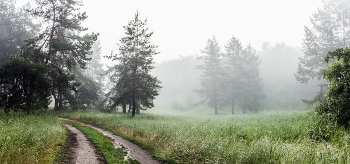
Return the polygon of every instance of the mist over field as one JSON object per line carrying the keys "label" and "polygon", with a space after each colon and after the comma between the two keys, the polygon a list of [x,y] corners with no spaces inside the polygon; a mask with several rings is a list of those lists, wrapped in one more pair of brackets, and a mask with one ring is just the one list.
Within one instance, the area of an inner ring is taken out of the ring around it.
{"label": "mist over field", "polygon": [[[303,51],[298,47],[289,46],[284,43],[278,43],[272,44],[268,42],[264,42],[261,46],[261,51],[256,51],[261,61],[259,68],[260,75],[263,83],[266,96],[262,101],[261,110],[258,112],[271,112],[301,110],[309,110],[311,109],[302,102],[302,99],[312,99],[318,90],[318,84],[315,79],[307,84],[303,84],[297,81],[294,75],[298,67],[299,58],[303,56]],[[197,114],[201,115],[206,114],[213,114],[212,110],[205,105],[200,105],[196,104],[200,101],[200,96],[193,91],[199,88],[200,84],[200,80],[199,79],[202,71],[195,68],[201,62],[197,60],[198,55],[190,55],[188,56],[180,56],[178,59],[168,60],[156,63],[156,68],[152,71],[152,75],[156,76],[162,83],[163,88],[160,90],[160,94],[155,100],[155,108],[147,111],[146,112],[161,114],[178,114],[182,115],[193,114]],[[230,114],[230,107],[226,105],[219,114]],[[242,113],[241,109],[238,107],[237,112]]]}
{"label": "mist over field", "polygon": [[[320,83],[314,79],[305,83],[300,83],[293,74],[297,73],[299,58],[304,57],[303,43],[305,32],[304,26],[308,27],[312,26],[310,18],[314,12],[323,5],[321,0],[303,1],[289,1],[283,2],[275,0],[243,2],[220,1],[214,2],[188,1],[164,2],[155,0],[149,1],[131,1],[120,3],[109,1],[83,1],[81,10],[87,12],[89,18],[81,23],[89,29],[85,32],[99,32],[99,41],[93,49],[95,57],[89,66],[91,70],[105,70],[119,62],[102,57],[119,53],[117,42],[124,34],[123,28],[136,11],[140,13],[141,20],[147,19],[147,28],[154,33],[150,40],[157,48],[158,54],[154,55],[155,68],[150,73],[159,79],[162,87],[156,97],[154,107],[145,111],[147,113],[170,114],[212,114],[210,106],[201,103],[201,95],[194,91],[201,88],[200,79],[203,71],[197,67],[205,62],[197,59],[204,54],[200,52],[205,48],[207,40],[215,37],[218,43],[222,64],[229,59],[224,59],[227,44],[232,37],[236,37],[241,43],[243,47],[250,45],[261,63],[255,66],[258,70],[256,77],[262,80],[258,82],[261,86],[263,98],[259,99],[259,105],[254,111],[262,112],[271,111],[285,111],[309,109],[301,99],[309,100],[315,97]],[[231,104],[227,100],[218,106],[220,114],[231,114]],[[113,88],[109,78],[99,79],[105,85],[101,93],[106,94]],[[235,112],[242,113],[242,104],[237,100]],[[17,0],[15,4],[19,6],[26,4],[27,0]],[[55,101],[51,101],[50,107],[55,106]],[[97,76],[92,73],[93,79]],[[100,95],[100,101],[104,95]],[[36,5],[32,1],[31,5]],[[297,7],[298,12],[294,12]],[[120,112],[121,107],[117,107]],[[98,62],[102,64],[93,64]]]}
{"label": "mist over field", "polygon": [[[102,0],[0,0],[0,163],[99,163],[264,163],[350,163],[350,91],[350,0],[269,0],[231,1],[227,0],[207,1],[193,0],[189,1],[139,0],[122,1]],[[86,159],[86,152],[92,153]]]}

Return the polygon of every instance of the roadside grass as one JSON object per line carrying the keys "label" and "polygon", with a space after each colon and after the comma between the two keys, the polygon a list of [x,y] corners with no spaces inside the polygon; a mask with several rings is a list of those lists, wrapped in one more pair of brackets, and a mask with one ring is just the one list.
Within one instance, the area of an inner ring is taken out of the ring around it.
{"label": "roadside grass", "polygon": [[71,163],[73,157],[70,156],[68,152],[69,148],[72,144],[72,135],[66,128],[65,130],[65,134],[62,139],[59,145],[60,145],[57,149],[56,158],[55,156],[53,164],[66,163]]}
{"label": "roadside grass", "polygon": [[3,110],[0,109],[0,163],[52,163],[60,146],[61,146],[64,139],[65,133],[65,129],[62,123],[56,116],[49,114],[26,115],[23,113],[13,113],[5,114]]}
{"label": "roadside grass", "polygon": [[125,114],[107,114],[94,111],[82,111],[78,112],[68,112],[58,113],[58,116],[73,119],[77,119],[97,125],[111,131],[116,134],[130,140],[151,151],[157,159],[164,161],[166,163],[350,163],[350,135],[348,131],[338,127],[329,123],[320,123],[319,119],[313,111],[309,112],[294,112],[275,114],[259,114],[227,116],[171,116],[147,114],[140,114],[133,118]]}
{"label": "roadside grass", "polygon": [[124,156],[126,156],[126,152],[121,148],[119,148],[115,149],[111,140],[113,140],[112,139],[93,129],[79,124],[71,121],[63,120],[67,123],[74,126],[75,127],[80,131],[97,147],[102,153],[105,158],[107,163],[114,164],[121,164],[128,163],[128,161],[124,161]]}

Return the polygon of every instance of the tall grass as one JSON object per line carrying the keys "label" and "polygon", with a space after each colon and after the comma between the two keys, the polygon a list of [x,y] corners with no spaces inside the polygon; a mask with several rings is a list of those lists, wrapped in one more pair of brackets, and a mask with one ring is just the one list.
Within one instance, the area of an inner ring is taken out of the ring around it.
{"label": "tall grass", "polygon": [[329,124],[320,124],[316,114],[312,112],[254,115],[226,116],[203,116],[199,117],[193,116],[165,116],[146,114],[138,115],[134,118],[121,114],[104,114],[96,112],[79,112],[75,113],[63,113],[59,115],[69,118],[78,119],[86,121],[111,129],[116,133],[121,135],[151,150],[157,158],[170,163],[350,163],[350,150],[348,146],[350,142],[350,136],[348,131]]}
{"label": "tall grass", "polygon": [[1,110],[0,111],[0,163],[52,163],[55,153],[57,149],[58,145],[65,134],[65,129],[61,121],[55,116],[46,114],[36,115],[25,115],[21,113],[12,113],[8,115]]}

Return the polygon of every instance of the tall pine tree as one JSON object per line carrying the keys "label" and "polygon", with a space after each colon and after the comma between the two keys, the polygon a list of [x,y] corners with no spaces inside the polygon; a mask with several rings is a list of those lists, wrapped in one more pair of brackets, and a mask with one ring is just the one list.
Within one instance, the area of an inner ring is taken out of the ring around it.
{"label": "tall pine tree", "polygon": [[241,43],[237,38],[233,37],[229,40],[229,41],[225,47],[224,61],[225,75],[223,81],[224,84],[226,89],[224,90],[226,97],[225,95],[225,100],[226,102],[231,104],[232,112],[233,115],[234,113],[235,101],[239,100],[239,92],[240,87],[242,84],[240,76],[241,75],[242,65],[241,61],[243,51],[243,47]]}
{"label": "tall pine tree", "polygon": [[52,80],[52,94],[55,100],[55,110],[60,110],[64,105],[64,101],[68,101],[72,105],[76,103],[73,95],[73,91],[76,92],[76,87],[80,84],[74,78],[73,68],[78,65],[82,68],[86,68],[86,62],[90,60],[89,55],[91,55],[91,46],[97,39],[98,34],[86,34],[82,36],[81,33],[88,29],[81,26],[81,22],[85,20],[87,17],[86,13],[79,13],[79,7],[83,5],[80,1],[72,0],[35,0],[36,8],[29,10],[30,13],[41,21],[44,26],[44,29],[37,38],[32,39],[32,44],[27,46],[33,49],[33,53],[41,52],[45,54],[45,59],[44,64],[51,64],[51,70],[49,76]]}
{"label": "tall pine tree", "polygon": [[252,112],[259,112],[257,111],[261,109],[261,100],[266,96],[263,92],[263,86],[262,79],[259,75],[259,68],[258,68],[261,62],[259,59],[259,57],[256,53],[255,49],[249,44],[243,51],[242,54],[241,62],[242,66],[240,72],[241,84],[237,87],[240,88],[240,100],[243,112],[244,114],[248,110]]}
{"label": "tall pine tree", "polygon": [[215,113],[217,116],[219,108],[223,105],[222,90],[222,83],[221,83],[223,75],[223,68],[221,59],[222,55],[220,52],[220,48],[218,43],[215,37],[208,40],[205,48],[201,51],[203,55],[198,57],[198,59],[203,61],[203,65],[198,65],[197,68],[202,70],[203,72],[201,76],[200,81],[201,88],[194,91],[202,97],[202,101],[199,103],[204,103],[206,102],[209,106],[215,110]]}
{"label": "tall pine tree", "polygon": [[129,21],[128,25],[123,27],[126,31],[126,36],[120,39],[119,50],[119,54],[109,56],[110,59],[119,61],[109,72],[114,72],[111,77],[111,81],[115,81],[115,85],[109,94],[114,96],[109,97],[115,105],[119,101],[123,100],[124,101],[131,102],[132,106],[132,116],[135,116],[137,110],[154,107],[153,100],[158,94],[160,87],[161,89],[160,82],[157,78],[150,75],[150,71],[154,68],[153,56],[157,54],[156,46],[150,43],[150,38],[154,32],[148,32],[148,28],[145,27],[148,20],[142,21],[139,18],[139,13],[137,12],[133,20]]}

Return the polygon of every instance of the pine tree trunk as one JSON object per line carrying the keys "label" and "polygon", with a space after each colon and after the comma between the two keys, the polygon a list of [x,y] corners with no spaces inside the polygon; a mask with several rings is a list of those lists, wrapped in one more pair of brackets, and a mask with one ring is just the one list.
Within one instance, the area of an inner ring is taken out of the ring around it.
{"label": "pine tree trunk", "polygon": [[234,99],[232,99],[232,115],[234,115]]}
{"label": "pine tree trunk", "polygon": [[54,94],[55,104],[54,110],[57,111],[61,110],[63,107],[62,106],[62,102],[63,96],[62,98],[62,93],[58,91],[57,98]]}
{"label": "pine tree trunk", "polygon": [[136,114],[140,114],[140,107],[137,107],[136,110]]}
{"label": "pine tree trunk", "polygon": [[123,103],[122,105],[123,109],[123,113],[126,113],[126,103]]}
{"label": "pine tree trunk", "polygon": [[58,96],[57,98],[56,93],[53,93],[54,100],[55,104],[54,107],[54,111],[58,111]]}
{"label": "pine tree trunk", "polygon": [[131,108],[132,106],[129,102],[129,108],[128,113],[132,112],[131,111]]}
{"label": "pine tree trunk", "polygon": [[135,115],[136,109],[136,101],[135,96],[133,96],[132,101],[133,105],[132,112],[132,117],[136,116]]}

